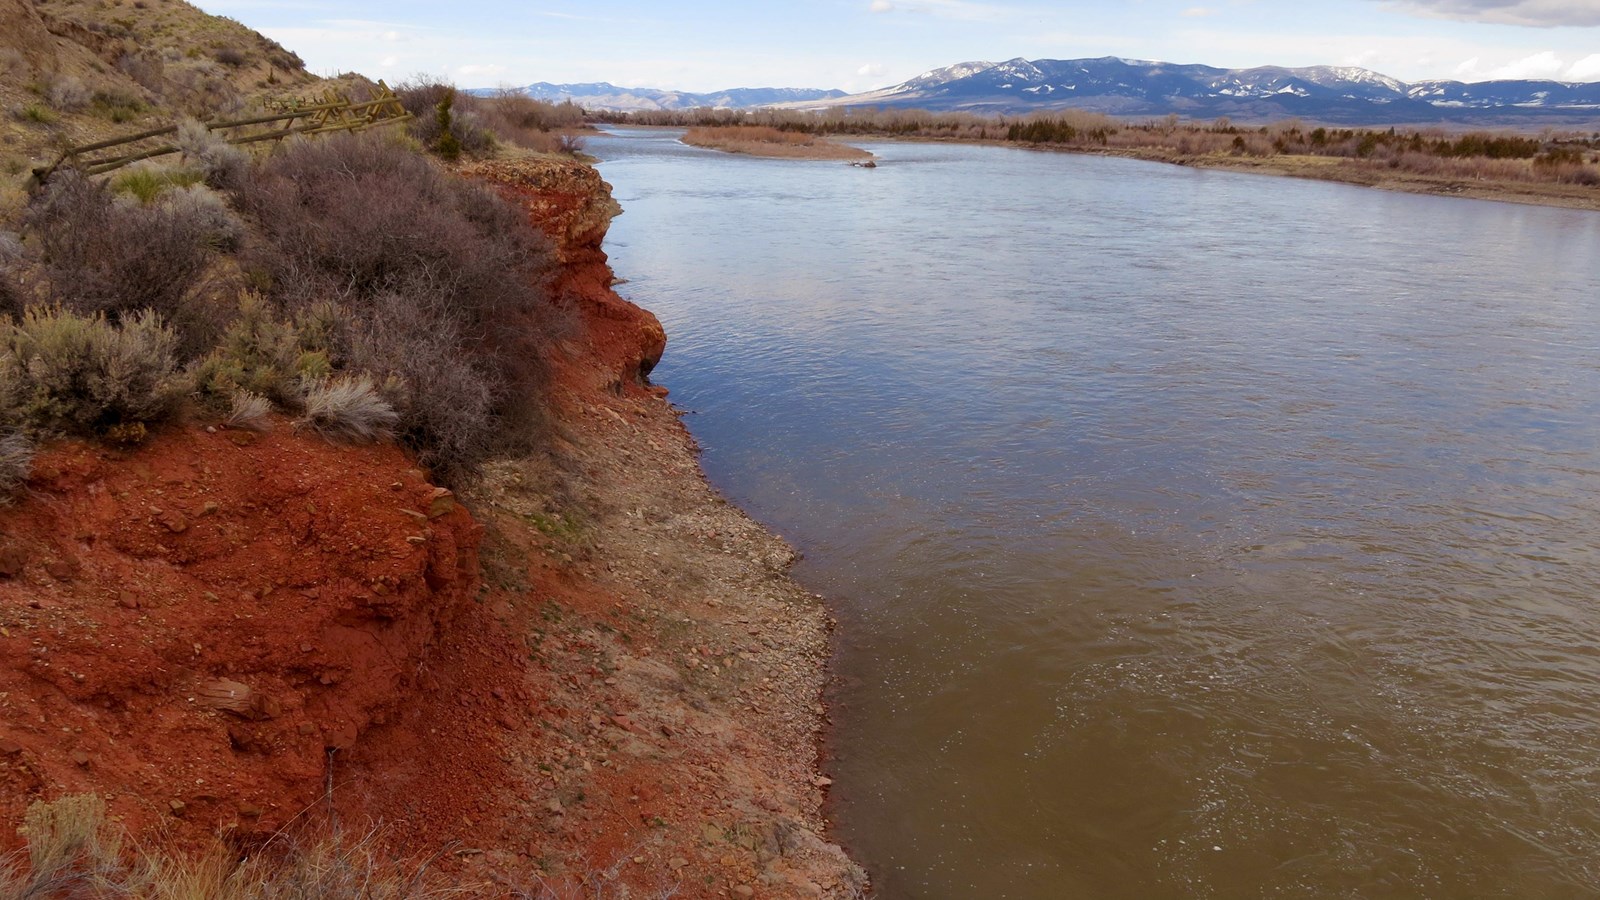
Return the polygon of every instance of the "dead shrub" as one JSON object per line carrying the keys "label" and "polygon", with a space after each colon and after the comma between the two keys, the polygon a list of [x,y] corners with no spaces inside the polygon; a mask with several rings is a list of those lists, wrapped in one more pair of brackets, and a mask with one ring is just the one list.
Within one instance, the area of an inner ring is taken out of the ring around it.
{"label": "dead shrub", "polygon": [[44,97],[51,107],[60,111],[78,111],[85,107],[91,99],[91,92],[78,77],[71,75],[53,75],[44,87]]}
{"label": "dead shrub", "polygon": [[55,308],[32,308],[16,324],[7,326],[4,341],[0,343],[0,379],[12,385],[14,410],[24,428],[40,433],[93,434],[142,434],[143,426],[166,420],[177,411],[190,383],[179,373],[174,353],[178,339],[154,313],[146,311],[126,317],[116,326],[101,315],[85,316]]}
{"label": "dead shrub", "polygon": [[383,378],[386,395],[400,414],[396,431],[401,442],[415,453],[419,461],[438,481],[455,484],[468,480],[494,451],[504,447],[501,417],[505,380],[485,370],[452,322],[438,319],[416,298],[392,294],[374,308],[382,311],[358,325],[350,341],[349,359],[352,366]]}
{"label": "dead shrub", "polygon": [[426,147],[433,149],[447,148],[440,153],[448,160],[462,153],[475,156],[491,155],[495,147],[495,137],[476,111],[476,98],[457,91],[454,86],[434,79],[421,78],[397,85],[395,92],[403,107],[414,116],[408,126],[408,132]]}
{"label": "dead shrub", "polygon": [[161,204],[167,207],[176,219],[192,223],[210,246],[219,251],[232,251],[238,248],[245,234],[244,224],[223,199],[211,189],[201,183],[167,191],[160,199]]}
{"label": "dead shrub", "polygon": [[[520,212],[487,189],[444,172],[428,159],[376,136],[342,136],[294,145],[261,165],[240,197],[241,205],[260,225],[264,240],[250,251],[248,264],[280,309],[302,316],[316,305],[337,297],[341,312],[328,316],[328,347],[334,370],[356,369],[402,380],[410,393],[393,398],[403,414],[399,435],[441,478],[464,477],[484,456],[484,447],[531,446],[542,418],[546,353],[564,318],[542,288],[551,263],[548,243],[529,227]],[[487,396],[488,415],[479,418]]]}
{"label": "dead shrub", "polygon": [[46,301],[83,314],[102,314],[114,322],[140,310],[152,310],[181,331],[186,351],[206,341],[199,331],[204,314],[187,301],[201,282],[211,257],[210,229],[214,226],[192,209],[163,204],[118,204],[106,187],[69,171],[53,178],[47,191],[27,213],[25,224],[39,242]]}
{"label": "dead shrub", "polygon": [[151,900],[422,900],[467,895],[469,889],[437,887],[429,881],[425,867],[410,867],[380,852],[375,831],[352,840],[335,835],[318,841],[283,835],[270,847],[241,861],[237,853],[219,842],[209,852],[190,857],[153,851],[123,854],[121,829],[107,822],[105,804],[96,795],[76,795],[30,806],[21,832],[27,843],[27,852],[0,858],[0,898],[7,900],[44,900],[48,898],[141,898]]}
{"label": "dead shrub", "polygon": [[21,489],[30,474],[35,450],[34,444],[21,429],[7,429],[0,432],[0,504],[4,504]]}
{"label": "dead shrub", "polygon": [[391,436],[400,417],[392,405],[382,397],[372,378],[367,374],[338,376],[309,385],[303,399],[304,414],[296,423],[296,427],[306,427],[335,443],[372,443]]}
{"label": "dead shrub", "polygon": [[19,898],[106,896],[108,886],[118,881],[121,872],[119,836],[105,823],[105,804],[97,795],[68,795],[50,803],[37,802],[28,807],[20,833],[26,839],[28,863],[25,871],[19,864],[0,861],[0,896]]}
{"label": "dead shrub", "polygon": [[12,234],[0,232],[0,324],[19,317],[27,303],[18,278],[25,255],[20,243]]}
{"label": "dead shrub", "polygon": [[186,160],[199,169],[208,185],[218,190],[231,191],[238,189],[248,176],[250,163],[249,152],[231,144],[197,120],[187,119],[179,124],[176,142]]}
{"label": "dead shrub", "polygon": [[487,98],[472,97],[472,111],[487,128],[500,140],[540,152],[574,152],[562,149],[562,136],[553,132],[580,128],[584,123],[584,111],[573,103],[552,104],[510,91],[503,91],[496,96]]}
{"label": "dead shrub", "polygon": [[236,392],[231,399],[229,414],[224,423],[225,427],[257,432],[264,432],[270,430],[270,422],[268,417],[272,409],[272,404],[268,399],[257,394],[242,390]]}

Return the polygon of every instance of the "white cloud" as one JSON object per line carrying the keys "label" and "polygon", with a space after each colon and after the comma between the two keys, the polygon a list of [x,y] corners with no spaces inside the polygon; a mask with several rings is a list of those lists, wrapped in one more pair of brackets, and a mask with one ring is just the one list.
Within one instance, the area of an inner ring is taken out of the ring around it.
{"label": "white cloud", "polygon": [[1565,78],[1574,81],[1600,81],[1600,53],[1596,53],[1576,62],[1566,71]]}
{"label": "white cloud", "polygon": [[899,3],[892,0],[872,0],[868,9],[874,13],[891,13],[895,12],[927,15],[941,18],[972,21],[996,21],[1011,17],[1011,10],[1003,6],[972,0],[903,0]]}
{"label": "white cloud", "polygon": [[1552,51],[1542,51],[1525,57],[1498,64],[1485,65],[1481,57],[1472,57],[1455,68],[1456,77],[1469,81],[1498,80],[1536,80],[1587,81],[1600,80],[1600,54],[1592,54],[1569,64],[1565,58]]}
{"label": "white cloud", "polygon": [[1215,16],[1219,14],[1219,10],[1214,8],[1197,6],[1188,8],[1182,11],[1181,15],[1185,17],[1195,18]]}
{"label": "white cloud", "polygon": [[504,66],[496,64],[466,64],[458,67],[455,72],[465,81],[471,81],[476,84],[486,82],[488,78],[505,73],[508,69]]}
{"label": "white cloud", "polygon": [[1600,4],[1592,0],[1379,0],[1385,5],[1426,15],[1464,21],[1536,27],[1600,26]]}
{"label": "white cloud", "polygon": [[856,70],[856,75],[864,77],[874,77],[883,75],[886,70],[885,66],[875,63],[868,63],[861,66]]}

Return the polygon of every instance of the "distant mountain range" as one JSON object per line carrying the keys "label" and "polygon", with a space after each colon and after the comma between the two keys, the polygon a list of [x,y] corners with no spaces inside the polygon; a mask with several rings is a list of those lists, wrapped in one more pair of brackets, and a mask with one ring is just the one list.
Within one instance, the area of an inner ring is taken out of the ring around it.
{"label": "distant mountain range", "polygon": [[1133,116],[1176,114],[1192,118],[1228,117],[1252,121],[1300,117],[1323,122],[1352,124],[1600,119],[1600,83],[1569,83],[1549,81],[1426,81],[1407,83],[1358,67],[1333,67],[1228,69],[1106,57],[1099,59],[968,62],[928,72],[901,84],[866,93],[789,106],[877,106],[1004,113],[1071,108]]}
{"label": "distant mountain range", "polygon": [[[627,112],[651,110],[679,110],[705,107],[741,109],[834,100],[845,97],[846,93],[840,90],[781,88],[738,88],[710,93],[694,93],[645,88],[626,88],[607,83],[554,84],[541,82],[510,90],[541,100],[557,103],[569,101],[588,109]],[[498,93],[498,89],[475,89],[469,93],[487,95]]]}
{"label": "distant mountain range", "polygon": [[1295,117],[1333,124],[1439,123],[1516,124],[1600,122],[1600,83],[1511,80],[1471,83],[1437,80],[1408,83],[1362,68],[1322,66],[1303,68],[1267,67],[1232,69],[1105,57],[1099,59],[966,62],[928,72],[901,84],[859,94],[820,89],[740,88],[707,94],[620,87],[607,83],[575,84],[539,83],[515,90],[546,101],[571,101],[589,109],[618,111],[778,107],[782,108],[883,107],[1012,114],[1072,108],[1123,116],[1158,116],[1173,114],[1202,120],[1226,116],[1246,123]]}

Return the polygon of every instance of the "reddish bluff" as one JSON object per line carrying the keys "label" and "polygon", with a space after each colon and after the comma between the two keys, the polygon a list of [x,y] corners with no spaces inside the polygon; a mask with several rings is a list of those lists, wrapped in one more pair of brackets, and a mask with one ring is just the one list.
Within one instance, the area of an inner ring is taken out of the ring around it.
{"label": "reddish bluff", "polygon": [[204,842],[219,828],[270,834],[320,795],[330,751],[345,750],[412,701],[419,669],[477,591],[479,526],[392,446],[333,447],[285,428],[260,436],[186,428],[161,435],[126,455],[79,443],[60,444],[41,455],[25,501],[0,512],[0,815],[0,847],[15,844],[14,827],[31,801],[95,790],[137,835],[155,826],[182,841]]}

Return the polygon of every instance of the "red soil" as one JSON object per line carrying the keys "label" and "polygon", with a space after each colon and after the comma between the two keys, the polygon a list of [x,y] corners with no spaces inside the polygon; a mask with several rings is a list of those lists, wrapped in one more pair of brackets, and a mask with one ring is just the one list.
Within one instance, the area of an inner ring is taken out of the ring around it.
{"label": "red soil", "polygon": [[[579,326],[554,363],[558,442],[552,457],[497,464],[466,499],[478,521],[392,447],[334,447],[286,425],[261,435],[189,425],[170,429],[128,452],[69,442],[40,457],[25,497],[0,513],[0,850],[20,845],[14,831],[30,802],[97,791],[137,841],[200,849],[221,834],[245,845],[337,819],[347,831],[376,828],[385,844],[485,896],[627,895],[698,897],[854,896],[864,880],[839,850],[823,841],[815,745],[827,623],[813,599],[782,576],[791,553],[704,485],[688,435],[645,377],[666,343],[655,317],[615,295],[600,243],[617,207],[593,168],[563,162],[484,163],[468,171],[522,206],[560,251],[555,287]],[[594,535],[577,540],[555,524],[592,515]]]}
{"label": "red soil", "polygon": [[[219,828],[271,834],[319,797],[328,754],[352,747],[369,727],[397,715],[442,631],[453,627],[477,588],[479,526],[446,492],[438,495],[395,447],[336,448],[281,428],[264,435],[188,428],[170,430],[129,455],[76,443],[57,445],[38,461],[26,500],[0,514],[0,820],[15,824],[30,801],[46,796],[96,790],[134,833],[163,832],[184,843],[207,841]],[[15,843],[11,829],[0,829],[0,842]]]}

